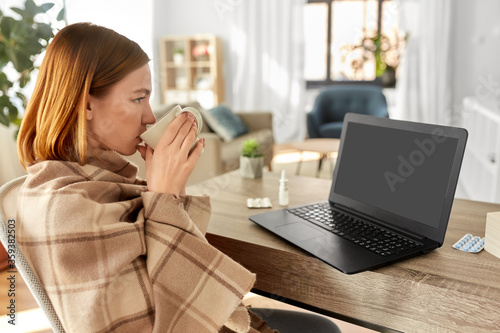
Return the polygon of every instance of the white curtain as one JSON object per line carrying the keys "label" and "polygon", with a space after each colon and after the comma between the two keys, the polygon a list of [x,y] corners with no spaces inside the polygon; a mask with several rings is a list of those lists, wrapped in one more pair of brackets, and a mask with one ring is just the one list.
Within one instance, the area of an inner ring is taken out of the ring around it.
{"label": "white curtain", "polygon": [[238,2],[231,14],[230,60],[230,74],[232,81],[232,105],[235,110],[271,110],[273,114],[273,121],[275,141],[279,143],[303,140],[305,133],[305,113],[304,106],[305,84],[303,77],[303,10],[306,0],[253,0]]}
{"label": "white curtain", "polygon": [[403,55],[396,90],[396,110],[393,118],[430,123],[449,124],[452,116],[452,78],[451,73],[452,67],[451,60],[451,22],[452,0],[400,0],[399,4],[401,29],[407,33],[408,37],[405,51]]}

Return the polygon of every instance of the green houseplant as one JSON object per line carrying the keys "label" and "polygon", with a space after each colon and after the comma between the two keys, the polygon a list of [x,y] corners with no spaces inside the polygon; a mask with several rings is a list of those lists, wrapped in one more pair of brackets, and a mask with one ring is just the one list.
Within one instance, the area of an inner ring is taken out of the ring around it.
{"label": "green houseplant", "polygon": [[[52,25],[39,20],[39,14],[44,14],[53,7],[54,3],[44,3],[39,6],[35,4],[33,0],[25,0],[25,8],[14,7],[10,9],[16,13],[15,17],[7,16],[0,10],[0,123],[8,127],[12,124],[18,127],[21,121],[20,110],[24,110],[28,100],[22,91],[30,81],[32,74],[36,68],[34,63],[37,57],[43,53],[54,34]],[[57,20],[61,21],[64,16],[64,8],[58,15]]]}
{"label": "green houseplant", "polygon": [[264,155],[260,151],[260,143],[254,138],[244,141],[241,147],[240,164],[240,176],[247,178],[262,178],[262,171],[264,164]]}

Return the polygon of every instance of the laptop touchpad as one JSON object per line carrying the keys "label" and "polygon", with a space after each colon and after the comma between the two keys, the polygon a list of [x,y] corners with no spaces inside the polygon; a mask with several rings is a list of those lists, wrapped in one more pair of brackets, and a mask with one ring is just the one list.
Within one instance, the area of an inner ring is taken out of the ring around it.
{"label": "laptop touchpad", "polygon": [[301,222],[294,223],[278,226],[275,228],[291,236],[299,241],[304,241],[310,239],[319,237],[325,235],[323,232]]}

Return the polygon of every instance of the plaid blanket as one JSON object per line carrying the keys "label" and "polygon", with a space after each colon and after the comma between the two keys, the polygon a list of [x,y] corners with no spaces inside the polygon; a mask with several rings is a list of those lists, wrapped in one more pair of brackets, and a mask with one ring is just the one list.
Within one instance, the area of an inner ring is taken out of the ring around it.
{"label": "plaid blanket", "polygon": [[85,166],[63,161],[42,161],[28,168],[29,175],[19,194],[17,232],[19,244],[43,285],[64,327],[67,332],[226,332],[257,332],[250,326],[250,319],[247,309],[241,305],[241,299],[252,287],[255,276],[209,244],[204,237],[208,224],[211,210],[209,196],[177,196],[146,191],[145,182],[136,179],[137,168],[115,152],[99,151],[98,155],[91,156]]}

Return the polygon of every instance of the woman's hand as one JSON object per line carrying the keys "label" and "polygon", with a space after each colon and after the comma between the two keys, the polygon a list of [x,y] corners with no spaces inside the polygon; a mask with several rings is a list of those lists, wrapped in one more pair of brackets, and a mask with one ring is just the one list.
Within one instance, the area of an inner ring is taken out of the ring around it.
{"label": "woman's hand", "polygon": [[183,112],[174,119],[165,132],[154,150],[148,146],[139,146],[139,150],[146,163],[146,173],[148,188],[151,191],[181,195],[185,194],[185,186],[188,178],[193,170],[205,144],[205,140],[203,138],[199,140],[191,153],[190,150],[196,140],[197,134],[197,125],[194,116],[188,112]]}

